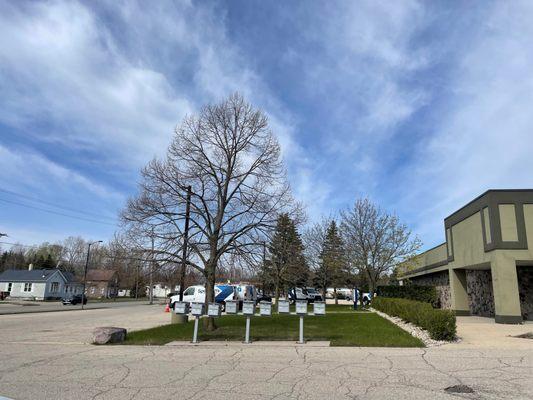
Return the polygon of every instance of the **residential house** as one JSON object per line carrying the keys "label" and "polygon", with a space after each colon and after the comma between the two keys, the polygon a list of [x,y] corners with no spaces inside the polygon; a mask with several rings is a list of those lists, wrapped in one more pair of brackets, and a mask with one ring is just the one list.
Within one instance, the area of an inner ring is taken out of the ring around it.
{"label": "residential house", "polygon": [[118,275],[116,270],[94,269],[87,270],[86,285],[86,290],[85,292],[88,298],[106,298],[117,297],[119,288],[118,279]]}
{"label": "residential house", "polygon": [[43,300],[58,299],[82,293],[82,284],[76,280],[74,274],[56,269],[33,269],[30,264],[29,270],[5,270],[0,276],[0,291],[9,293],[7,297],[20,299]]}

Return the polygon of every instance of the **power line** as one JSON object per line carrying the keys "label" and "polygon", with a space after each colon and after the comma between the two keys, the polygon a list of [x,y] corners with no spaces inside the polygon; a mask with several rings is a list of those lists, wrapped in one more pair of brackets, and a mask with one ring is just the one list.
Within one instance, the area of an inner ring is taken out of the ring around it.
{"label": "power line", "polygon": [[20,197],[32,201],[48,205],[59,209],[73,212],[85,215],[89,215],[101,219],[107,219],[111,220],[111,218],[91,212],[79,210],[77,209],[45,201],[35,197],[30,196],[9,190],[3,189],[0,188],[0,192],[3,192],[7,194]]}
{"label": "power line", "polygon": [[113,226],[116,226],[116,223],[111,223],[83,217],[71,215],[59,212],[52,210],[42,208],[26,204],[8,200],[0,198],[0,201],[16,205],[49,213],[66,217],[85,221]]}
{"label": "power line", "polygon": [[40,247],[37,245],[25,245],[18,243],[2,242],[0,242],[0,244],[5,244],[14,246],[27,247],[33,248],[34,247]]}

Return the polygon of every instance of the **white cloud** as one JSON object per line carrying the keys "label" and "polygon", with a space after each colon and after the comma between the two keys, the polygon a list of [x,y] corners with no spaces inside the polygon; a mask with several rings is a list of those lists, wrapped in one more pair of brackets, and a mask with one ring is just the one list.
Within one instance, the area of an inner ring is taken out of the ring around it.
{"label": "white cloud", "polygon": [[0,171],[2,171],[2,188],[7,189],[12,189],[17,188],[26,192],[38,191],[41,196],[45,196],[50,194],[60,188],[66,193],[80,193],[80,191],[86,194],[95,195],[106,201],[120,202],[124,201],[124,195],[110,188],[98,183],[75,171],[70,170],[28,149],[20,151],[14,151],[4,146],[0,145]]}
{"label": "white cloud", "polygon": [[443,239],[443,218],[486,190],[493,188],[533,188],[533,139],[533,114],[530,107],[533,102],[533,51],[530,39],[533,35],[533,3],[521,2],[510,4],[497,2],[489,11],[486,19],[463,46],[459,46],[454,54],[455,64],[448,85],[453,90],[451,96],[438,111],[440,115],[433,130],[418,149],[414,163],[408,166],[404,175],[406,191],[403,204],[404,210],[417,203],[418,214],[411,212],[419,222],[417,229],[431,244]]}

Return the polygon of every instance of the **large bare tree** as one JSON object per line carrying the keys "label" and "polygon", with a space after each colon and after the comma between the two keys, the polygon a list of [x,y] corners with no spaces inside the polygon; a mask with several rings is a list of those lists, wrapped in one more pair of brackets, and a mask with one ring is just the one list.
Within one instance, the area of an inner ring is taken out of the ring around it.
{"label": "large bare tree", "polygon": [[353,269],[365,273],[369,281],[371,293],[375,291],[379,279],[387,272],[391,272],[398,263],[412,257],[420,247],[421,243],[418,238],[413,237],[408,227],[400,222],[398,217],[383,210],[367,199],[357,199],[352,208],[341,212],[341,231],[347,251],[347,258]]}
{"label": "large bare tree", "polygon": [[[275,224],[278,212],[292,208],[293,202],[282,161],[279,144],[269,128],[266,115],[249,104],[237,93],[220,103],[204,107],[199,114],[187,117],[176,131],[165,158],[152,160],[143,170],[139,194],[128,202],[123,218],[129,227],[144,235],[152,231],[156,237],[156,254],[158,258],[181,263],[181,251],[184,234],[185,207],[188,185],[192,188],[190,213],[189,252],[187,264],[203,273],[206,284],[206,303],[214,301],[214,289],[217,265],[223,258],[230,255],[246,258],[261,254],[260,243]],[[214,320],[209,317],[207,329],[215,329]]]}

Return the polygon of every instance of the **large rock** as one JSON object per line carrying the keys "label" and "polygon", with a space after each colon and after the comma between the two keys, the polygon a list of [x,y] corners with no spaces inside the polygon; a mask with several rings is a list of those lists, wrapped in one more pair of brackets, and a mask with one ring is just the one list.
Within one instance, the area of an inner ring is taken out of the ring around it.
{"label": "large rock", "polygon": [[96,344],[122,343],[126,338],[127,331],[125,328],[113,327],[95,327],[93,334],[94,336],[93,343]]}

